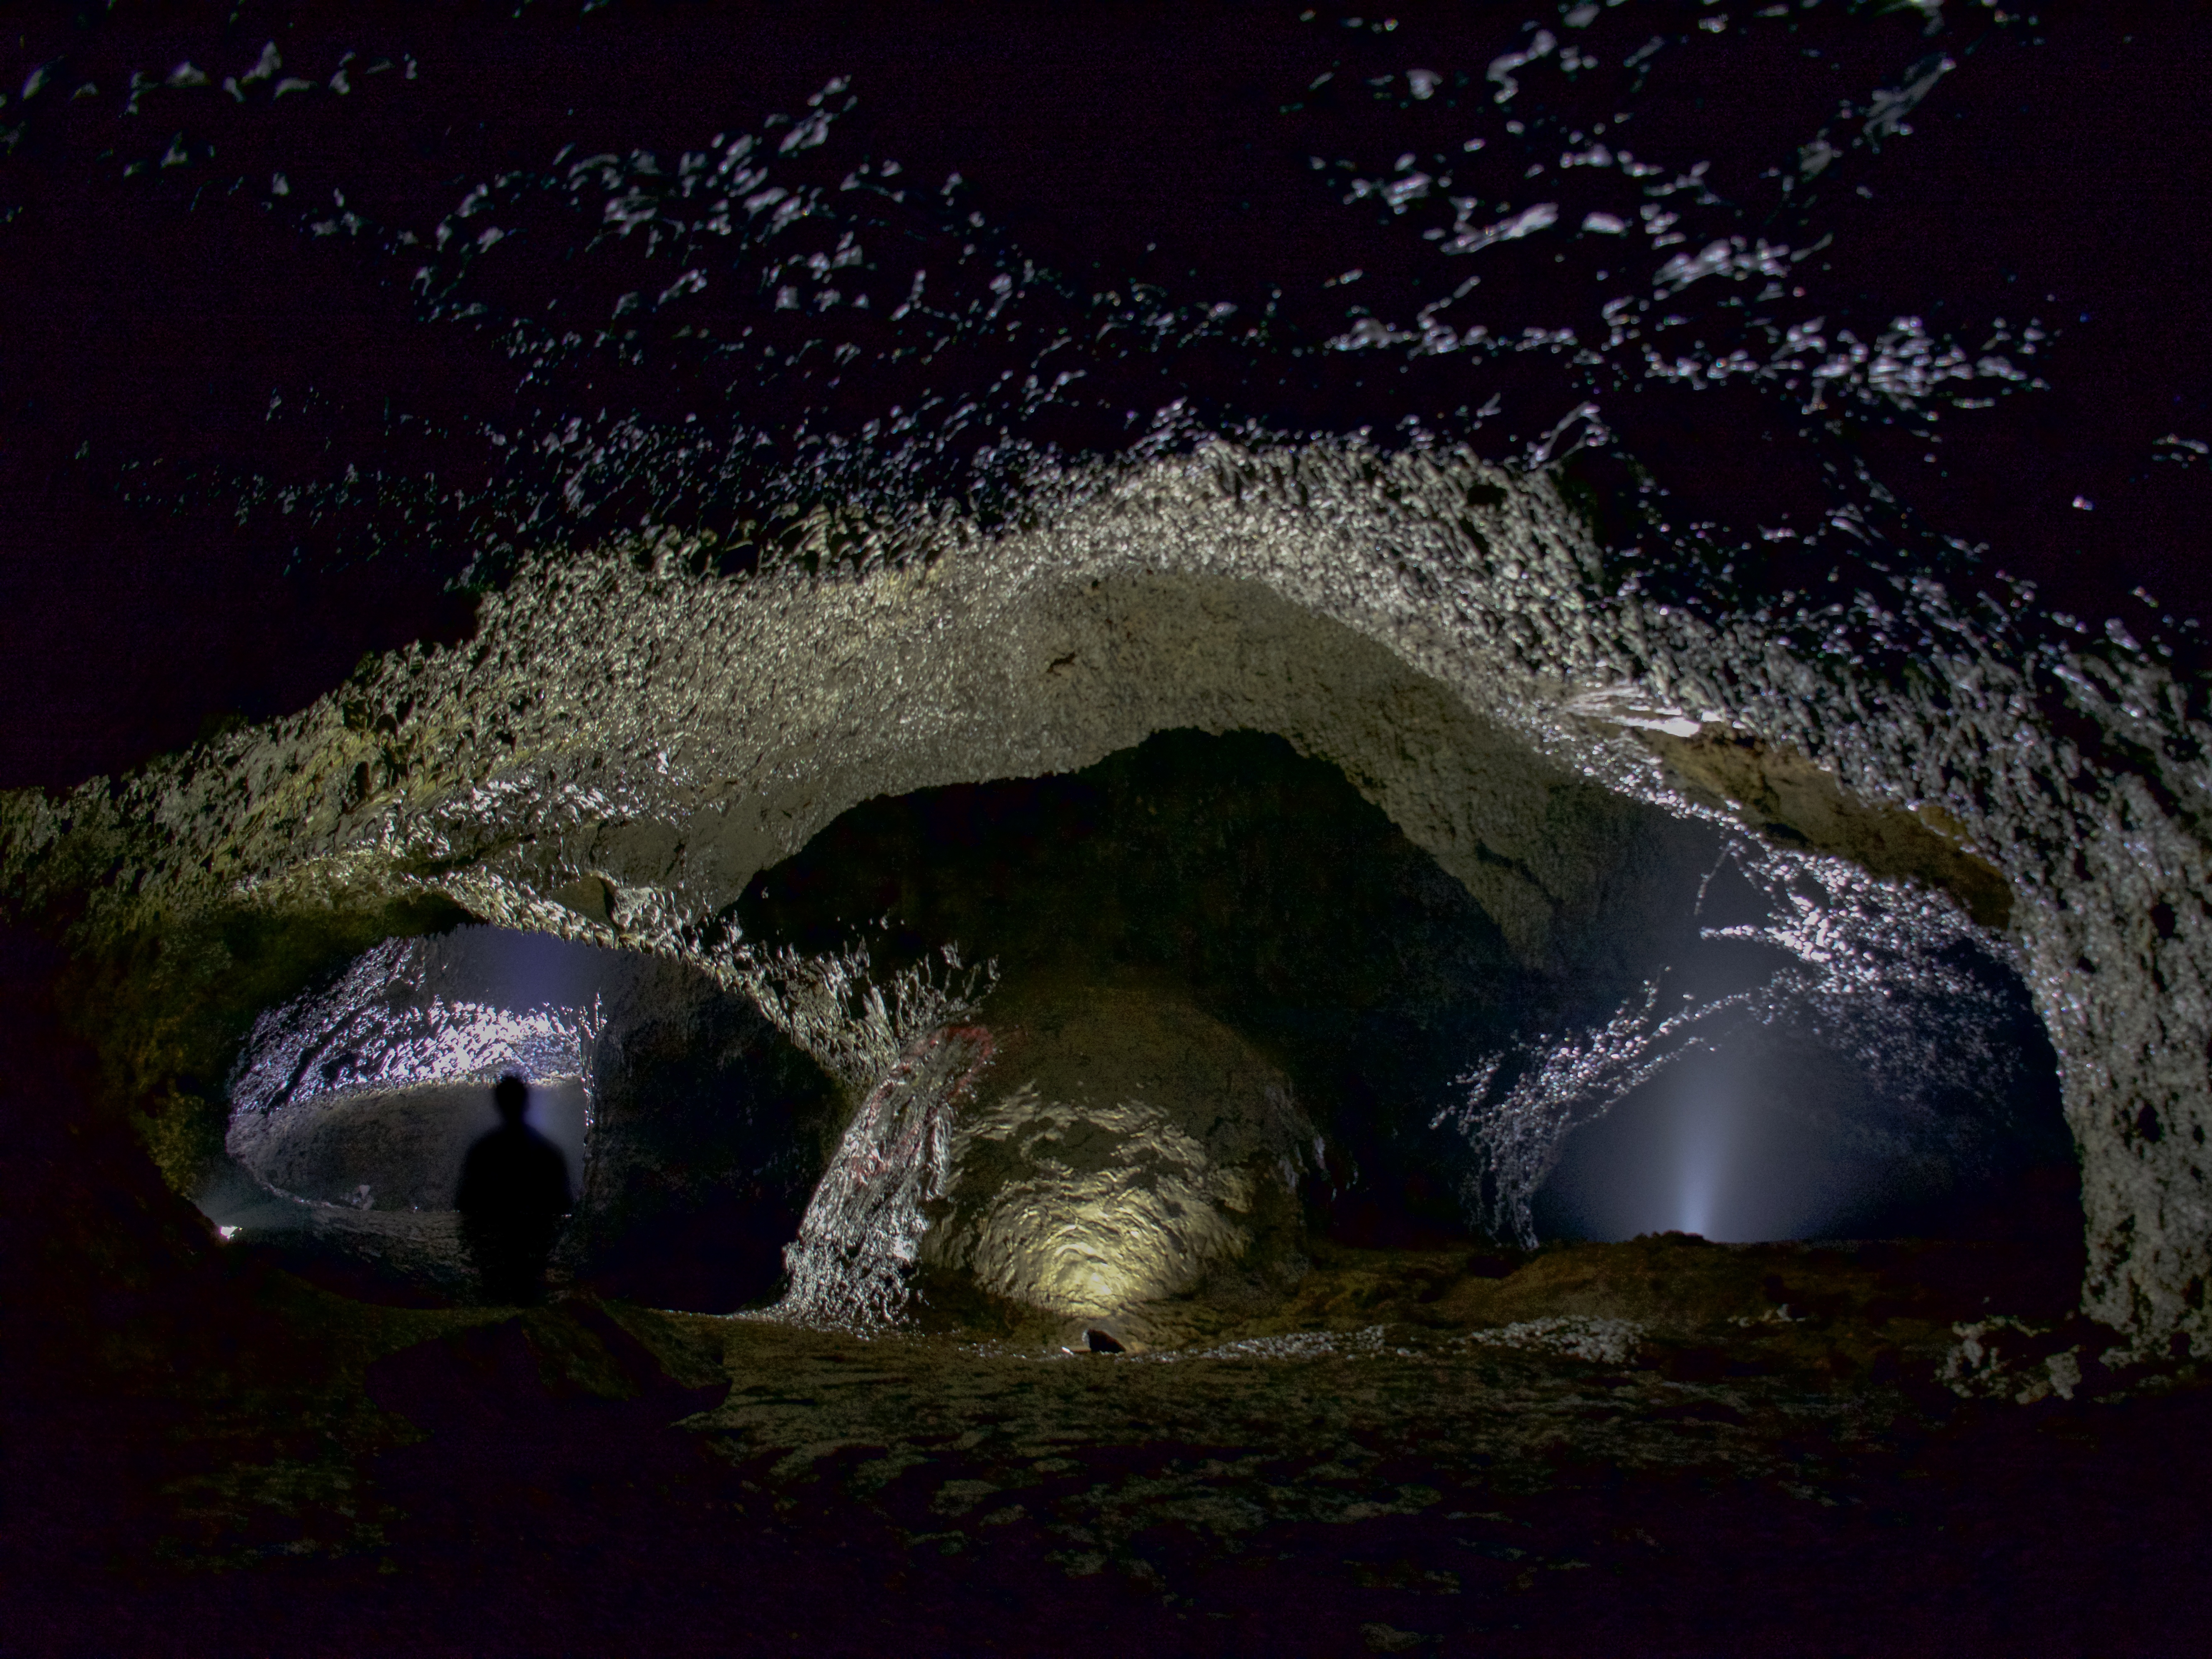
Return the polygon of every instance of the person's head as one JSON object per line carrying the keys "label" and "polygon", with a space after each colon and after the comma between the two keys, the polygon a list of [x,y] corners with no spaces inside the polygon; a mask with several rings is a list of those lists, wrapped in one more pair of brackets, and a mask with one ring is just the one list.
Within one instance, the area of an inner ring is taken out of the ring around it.
{"label": "person's head", "polygon": [[516,1074],[510,1073],[499,1079],[493,1091],[495,1102],[502,1121],[510,1125],[521,1123],[526,1115],[528,1103],[528,1090],[524,1079]]}

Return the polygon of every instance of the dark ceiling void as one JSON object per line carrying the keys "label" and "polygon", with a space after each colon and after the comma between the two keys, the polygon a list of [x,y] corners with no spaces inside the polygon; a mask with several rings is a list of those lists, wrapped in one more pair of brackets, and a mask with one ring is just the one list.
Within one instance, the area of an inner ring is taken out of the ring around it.
{"label": "dark ceiling void", "polygon": [[[1288,7],[1097,13],[1076,30],[1017,6],[721,9],[548,5],[459,8],[404,21],[375,9],[238,7],[226,19],[51,10],[8,40],[12,106],[4,296],[21,324],[0,347],[11,392],[0,411],[8,680],[0,784],[58,787],[184,745],[210,724],[299,707],[370,651],[470,633],[471,597],[449,586],[487,538],[514,532],[488,483],[569,414],[719,401],[734,371],[627,363],[606,349],[549,393],[496,327],[441,318],[410,286],[418,246],[474,184],[592,154],[672,155],[796,111],[835,77],[852,86],[830,173],[896,155],[917,198],[962,175],[962,211],[896,219],[871,257],[944,270],[969,240],[1006,246],[1081,295],[1146,288],[1176,307],[1268,318],[1268,346],[1086,357],[1085,406],[1035,430],[1074,451],[1127,441],[1121,415],[1183,398],[1226,423],[1250,415],[1280,430],[1457,429],[1493,390],[1516,404],[1504,422],[1527,440],[1576,401],[1529,357],[1488,362],[1473,390],[1462,356],[1395,361],[1321,349],[1358,313],[1407,324],[1475,264],[1442,258],[1380,191],[1347,198],[1354,176],[1456,169],[1480,220],[1553,188],[1563,143],[1632,110],[1612,137],[1677,168],[1703,162],[1746,235],[1797,236],[1791,206],[1820,198],[1819,276],[1805,305],[1870,332],[1907,315],[1978,349],[1992,314],[2049,329],[2048,392],[1922,426],[1838,409],[1827,461],[1867,472],[1935,532],[1984,546],[1972,584],[2008,571],[2095,622],[2154,593],[2151,613],[2202,617],[2211,598],[2192,547],[2203,508],[2203,426],[2205,349],[2186,216],[2206,176],[2194,115],[2206,44],[2187,7],[1954,8],[1932,40],[1918,9],[1832,5],[1729,18],[1678,5],[1607,7],[1559,35],[1589,55],[1571,86],[1532,70],[1509,108],[1484,70],[1535,24],[1485,8],[1399,21]],[[1827,498],[1799,410],[1737,389],[1601,386],[1607,422],[1691,520],[1805,530]],[[1480,307],[1495,332],[1559,325],[1569,291],[1603,295],[1591,265],[1624,267],[1609,237],[1515,263],[1486,251]],[[1925,58],[1952,65],[1906,132],[1788,196],[1801,146]],[[517,318],[578,294],[577,240],[601,226],[544,225],[501,242],[486,301]],[[1025,357],[990,343],[805,397],[798,412],[907,404],[956,370],[978,389]],[[334,552],[380,512],[355,499],[355,479],[406,482],[405,526],[365,565]],[[1820,586],[1834,561],[1771,541],[1736,571],[1749,592]],[[678,523],[700,507],[690,489],[651,503]],[[289,68],[254,79],[264,41]]]}

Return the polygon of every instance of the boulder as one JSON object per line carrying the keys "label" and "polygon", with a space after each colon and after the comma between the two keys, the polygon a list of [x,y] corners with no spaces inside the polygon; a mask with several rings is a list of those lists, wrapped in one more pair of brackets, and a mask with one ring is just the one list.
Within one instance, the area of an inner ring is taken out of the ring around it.
{"label": "boulder", "polygon": [[1316,1139],[1280,1068],[1177,992],[1147,988],[1085,986],[1056,989],[992,1006],[997,1061],[955,1126],[945,1194],[919,1257],[923,1268],[966,1277],[978,1290],[1047,1313],[1097,1321],[1181,1297],[1250,1309],[1277,1300],[1304,1272],[1299,1180]]}

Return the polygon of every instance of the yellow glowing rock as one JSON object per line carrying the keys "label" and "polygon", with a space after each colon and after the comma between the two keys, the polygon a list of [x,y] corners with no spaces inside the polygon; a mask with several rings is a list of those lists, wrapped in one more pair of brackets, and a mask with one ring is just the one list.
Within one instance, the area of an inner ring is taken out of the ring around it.
{"label": "yellow glowing rock", "polygon": [[1298,1231],[1297,1178],[1315,1137],[1279,1071],[1221,1024],[1174,995],[1131,989],[1089,989],[1030,1000],[992,1024],[1000,1034],[998,1064],[954,1130],[947,1213],[926,1235],[921,1256],[929,1266],[969,1273],[983,1290],[1043,1310],[1076,1317],[1102,1317],[1138,1304],[1217,1287],[1245,1300],[1296,1258]]}

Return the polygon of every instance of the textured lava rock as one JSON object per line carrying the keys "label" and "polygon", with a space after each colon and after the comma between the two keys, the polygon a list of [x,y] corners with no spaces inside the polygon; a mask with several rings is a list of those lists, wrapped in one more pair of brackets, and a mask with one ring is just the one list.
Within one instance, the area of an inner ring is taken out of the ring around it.
{"label": "textured lava rock", "polygon": [[969,1275],[982,1291],[1045,1311],[1095,1320],[1192,1292],[1227,1305],[1263,1304],[1294,1285],[1304,1269],[1297,1181],[1314,1146],[1314,1130],[1292,1102],[1284,1075],[1229,1030],[1176,996],[1139,988],[1077,987],[994,1006],[999,1049],[990,1075],[955,1121],[943,1210],[921,1243],[921,1266]]}
{"label": "textured lava rock", "polygon": [[1600,550],[1552,480],[1427,451],[1385,459],[1355,444],[1256,454],[1228,447],[1063,479],[994,539],[953,517],[893,547],[845,528],[794,566],[744,580],[709,576],[676,537],[532,565],[485,604],[474,641],[381,658],[308,710],[59,799],[15,796],[0,819],[8,890],[19,909],[66,921],[77,949],[117,960],[155,933],[217,959],[222,943],[185,937],[195,917],[358,915],[399,900],[441,899],[484,919],[714,963],[743,884],[855,801],[942,783],[1072,770],[1165,727],[1269,730],[1334,763],[1486,908],[1514,949],[1534,962],[1597,915],[1635,801],[1695,811],[1634,732],[1730,732],[1795,750],[1872,806],[1936,805],[1957,846],[1996,869],[2014,895],[2010,929],[2055,1048],[2082,1162],[2090,1256],[2085,1307],[2147,1342],[2212,1334],[2202,1288],[2212,1251],[2208,884],[2204,805],[2212,789],[2212,726],[2156,657],[2125,636],[2030,647],[2005,616],[1961,611],[1931,582],[1883,596],[1890,654],[1836,649],[1818,617],[1705,619],[1603,586]]}
{"label": "textured lava rock", "polygon": [[2011,919],[2012,896],[1999,872],[1957,844],[1964,831],[1938,806],[1923,803],[1917,816],[1902,807],[1869,805],[1844,793],[1832,775],[1786,746],[1776,749],[1728,733],[1684,738],[1654,731],[1644,737],[1689,796],[1731,811],[1770,841],[1850,859],[1878,876],[1920,883],[1950,894],[1980,925],[2002,930]]}

